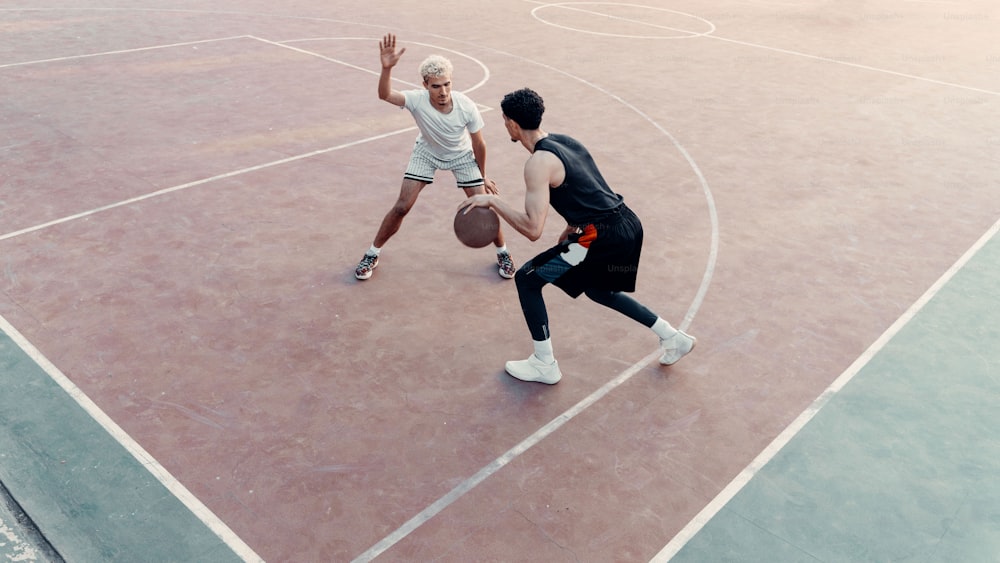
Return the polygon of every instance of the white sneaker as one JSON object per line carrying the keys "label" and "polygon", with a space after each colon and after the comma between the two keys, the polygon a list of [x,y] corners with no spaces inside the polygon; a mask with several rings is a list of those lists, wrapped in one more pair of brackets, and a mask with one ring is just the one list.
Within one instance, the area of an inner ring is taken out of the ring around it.
{"label": "white sneaker", "polygon": [[558,367],[558,362],[554,360],[552,364],[547,364],[542,361],[533,354],[525,360],[513,361],[508,361],[505,366],[506,372],[513,377],[526,382],[539,382],[552,385],[561,380],[561,373]]}
{"label": "white sneaker", "polygon": [[664,352],[658,362],[663,365],[671,365],[675,363],[694,349],[697,342],[695,338],[679,330],[675,334],[669,338],[660,340],[660,345]]}

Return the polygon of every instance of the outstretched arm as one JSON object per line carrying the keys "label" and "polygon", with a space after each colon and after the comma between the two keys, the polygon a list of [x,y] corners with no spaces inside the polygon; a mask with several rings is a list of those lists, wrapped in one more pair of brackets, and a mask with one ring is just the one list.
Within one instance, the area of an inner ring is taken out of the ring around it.
{"label": "outstretched arm", "polygon": [[398,62],[407,48],[404,47],[397,51],[396,48],[396,37],[392,34],[386,34],[379,44],[380,52],[381,71],[378,86],[378,95],[380,99],[401,107],[405,104],[405,98],[402,93],[392,88],[391,83],[391,70]]}
{"label": "outstretched arm", "polygon": [[525,164],[524,175],[526,188],[524,210],[519,210],[512,206],[495,194],[482,194],[474,196],[461,203],[459,209],[467,209],[473,207],[488,207],[494,211],[516,230],[530,240],[534,241],[541,237],[549,207],[549,191],[550,181],[557,169],[561,169],[562,164],[556,156],[543,150],[533,154]]}

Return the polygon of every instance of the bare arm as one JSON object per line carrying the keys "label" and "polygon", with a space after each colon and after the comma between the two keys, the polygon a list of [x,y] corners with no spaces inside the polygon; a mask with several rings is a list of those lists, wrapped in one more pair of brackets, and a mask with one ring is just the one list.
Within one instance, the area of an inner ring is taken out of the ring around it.
{"label": "bare arm", "polygon": [[541,237],[549,207],[549,192],[550,180],[557,172],[562,170],[562,164],[555,155],[544,151],[540,151],[533,154],[525,164],[524,175],[526,189],[524,207],[523,211],[516,209],[498,196],[493,194],[483,194],[471,197],[461,204],[459,208],[489,207],[516,230],[530,240],[535,241]]}
{"label": "bare arm", "polygon": [[484,179],[486,193],[498,194],[495,182],[486,176],[486,165],[487,145],[481,129],[475,133],[471,133],[470,135],[474,157],[477,164]]}
{"label": "bare arm", "polygon": [[405,104],[405,98],[402,93],[392,88],[391,83],[391,70],[398,62],[406,48],[404,47],[396,52],[396,37],[392,34],[388,34],[379,42],[380,53],[381,71],[378,86],[378,95],[380,99],[401,107]]}
{"label": "bare arm", "polygon": [[470,133],[470,135],[474,157],[482,175],[486,177],[486,143],[481,130],[474,133]]}

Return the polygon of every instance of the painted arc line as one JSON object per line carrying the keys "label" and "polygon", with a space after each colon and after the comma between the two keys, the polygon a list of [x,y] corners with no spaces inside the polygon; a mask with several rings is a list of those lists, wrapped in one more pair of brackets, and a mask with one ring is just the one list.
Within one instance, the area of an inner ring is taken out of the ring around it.
{"label": "painted arc line", "polygon": [[[255,37],[255,39],[276,45],[292,49],[361,71],[377,76],[379,73],[367,68],[361,67],[342,61],[326,57],[317,53],[293,47],[289,43],[296,43],[314,41],[347,40],[354,40],[373,41],[378,38],[354,37],[318,37],[303,39],[288,40],[277,42]],[[413,41],[407,41],[407,43],[428,47],[432,49],[451,53],[473,61],[483,70],[483,78],[471,87],[461,91],[465,93],[470,93],[482,87],[490,78],[491,74],[487,65],[480,60],[466,53],[431,44]],[[415,87],[422,87],[421,85],[408,82],[394,77],[393,80]]]}
{"label": "painted arc line", "polygon": [[0,329],[33,361],[107,432],[119,443],[148,471],[192,512],[203,523],[240,557],[247,561],[264,561],[220,519],[102,410],[78,387],[70,380],[13,326],[0,314]]}
{"label": "painted arc line", "polygon": [[751,479],[793,439],[818,412],[862,370],[887,343],[907,325],[956,274],[965,265],[1000,231],[1000,219],[979,239],[862,354],[746,467],[652,559],[650,563],[665,563],[671,559],[731,500],[748,484]]}
{"label": "painted arc line", "polygon": [[[303,39],[280,41],[274,41],[256,36],[252,36],[255,40],[281,48],[287,49],[341,65],[361,72],[378,76],[379,73],[368,68],[362,67],[337,59],[291,45],[291,43],[295,43],[309,41],[332,40],[337,39],[363,39],[361,38],[338,38],[330,37]],[[420,85],[403,80],[394,78],[395,80],[412,87],[418,87]]]}
{"label": "painted arc line", "polygon": [[[685,39],[712,34],[717,27],[710,21],[692,14],[668,9],[634,4],[624,4],[605,2],[567,2],[565,3],[542,4],[531,11],[531,15],[541,23],[565,30],[602,36],[635,39]],[[578,12],[646,27],[682,33],[683,35],[668,36],[648,35],[633,35],[601,32],[567,26],[546,20],[537,13],[548,8],[556,8]],[[575,7],[582,5],[606,5],[642,8],[653,11],[660,11],[684,16],[701,21],[709,27],[708,31],[700,32],[666,26],[656,25],[646,21],[635,20],[597,11],[587,10]]]}

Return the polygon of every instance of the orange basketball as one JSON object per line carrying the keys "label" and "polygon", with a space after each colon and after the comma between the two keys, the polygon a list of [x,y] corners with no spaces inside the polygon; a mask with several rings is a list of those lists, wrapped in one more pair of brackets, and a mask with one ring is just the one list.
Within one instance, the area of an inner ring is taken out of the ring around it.
{"label": "orange basketball", "polygon": [[479,248],[487,246],[495,240],[499,232],[500,224],[499,217],[490,208],[480,207],[475,207],[465,210],[459,210],[454,219],[454,227],[455,233],[460,242],[472,248]]}

